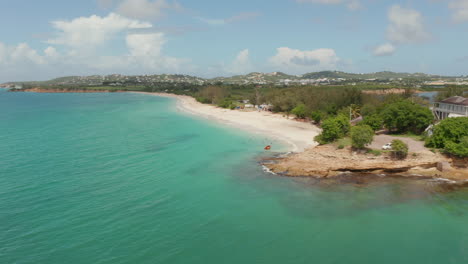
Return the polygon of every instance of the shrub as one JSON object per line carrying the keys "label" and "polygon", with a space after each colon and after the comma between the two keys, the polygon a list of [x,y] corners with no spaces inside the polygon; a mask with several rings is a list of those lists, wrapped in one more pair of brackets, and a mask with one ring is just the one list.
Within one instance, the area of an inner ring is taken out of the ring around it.
{"label": "shrub", "polygon": [[236,107],[235,106],[233,103],[233,101],[227,98],[224,99],[217,105],[222,108],[232,109],[234,107],[232,106]]}
{"label": "shrub", "polygon": [[311,117],[313,121],[317,124],[319,124],[321,121],[324,115],[321,111],[315,111],[311,113]]}
{"label": "shrub", "polygon": [[321,144],[324,144],[332,142],[347,135],[350,125],[348,120],[346,116],[341,115],[334,118],[329,118],[322,122],[322,133],[315,138],[316,141]]}
{"label": "shrub", "polygon": [[422,133],[433,121],[433,116],[431,112],[428,108],[413,103],[407,100],[403,100],[388,104],[382,112],[381,116],[383,120],[383,123],[387,129],[391,130],[395,130],[400,133],[411,132],[418,134]]}
{"label": "shrub", "polygon": [[462,138],[468,135],[468,117],[458,117],[456,118],[448,118],[442,121],[434,127],[433,135],[426,141],[426,145],[430,147],[440,148],[444,148],[447,142],[459,143]]}
{"label": "shrub", "polygon": [[341,143],[338,147],[338,149],[344,149],[345,146],[342,144]]}
{"label": "shrub", "polygon": [[211,100],[207,98],[203,97],[196,97],[196,100],[201,103],[204,104],[210,104],[211,102]]}
{"label": "shrub", "polygon": [[462,158],[467,157],[468,157],[468,136],[464,136],[460,141],[460,143],[455,143],[451,141],[447,142],[444,150],[445,152]]}
{"label": "shrub", "polygon": [[306,111],[307,113],[306,106],[303,104],[299,104],[293,109],[291,110],[292,114],[296,115],[297,118],[301,118],[302,119],[306,117]]}
{"label": "shrub", "polygon": [[371,143],[372,143],[374,135],[374,131],[370,126],[366,125],[362,125],[360,126],[356,126],[351,128],[350,137],[351,135],[352,145],[353,147],[359,149],[363,149],[367,145]]}
{"label": "shrub", "polygon": [[342,137],[342,131],[338,122],[335,118],[329,118],[322,123],[322,133],[315,138],[316,141],[321,144],[324,144],[332,142]]}
{"label": "shrub", "polygon": [[392,147],[391,154],[393,158],[400,159],[404,159],[407,157],[408,153],[408,148],[407,144],[400,140],[397,139],[392,141]]}

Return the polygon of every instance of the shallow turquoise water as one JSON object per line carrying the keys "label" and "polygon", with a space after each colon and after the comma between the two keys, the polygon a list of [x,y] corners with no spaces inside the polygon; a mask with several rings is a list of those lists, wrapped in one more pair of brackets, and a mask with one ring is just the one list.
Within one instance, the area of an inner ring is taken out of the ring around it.
{"label": "shallow turquoise water", "polygon": [[174,100],[135,94],[52,94],[8,93],[0,91],[0,263],[270,263],[468,263],[468,190],[462,189],[448,192],[435,183],[426,181],[384,180],[366,184],[354,182],[337,185],[313,180],[284,178],[265,173],[257,163],[262,148],[269,140],[239,132],[176,112]]}

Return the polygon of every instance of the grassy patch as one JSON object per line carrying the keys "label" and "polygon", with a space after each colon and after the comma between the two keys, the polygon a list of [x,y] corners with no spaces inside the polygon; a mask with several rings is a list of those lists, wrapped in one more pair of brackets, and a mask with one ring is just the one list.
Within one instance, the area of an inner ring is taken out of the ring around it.
{"label": "grassy patch", "polygon": [[382,151],[378,150],[369,149],[368,151],[367,149],[367,153],[369,154],[373,154],[375,156],[380,156],[382,155]]}
{"label": "grassy patch", "polygon": [[334,143],[337,147],[337,148],[342,149],[344,148],[352,145],[351,138],[347,137],[343,138],[342,138],[338,140]]}
{"label": "grassy patch", "polygon": [[410,133],[406,133],[402,134],[389,134],[389,136],[398,137],[408,138],[419,141],[423,141],[424,139],[425,138],[421,135],[417,135]]}

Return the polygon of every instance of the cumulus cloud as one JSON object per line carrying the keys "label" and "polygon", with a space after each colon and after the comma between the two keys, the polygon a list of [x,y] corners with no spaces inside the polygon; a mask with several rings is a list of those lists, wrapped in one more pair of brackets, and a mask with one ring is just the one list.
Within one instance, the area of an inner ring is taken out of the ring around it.
{"label": "cumulus cloud", "polygon": [[277,54],[269,59],[270,63],[275,67],[280,70],[288,72],[298,72],[303,73],[303,72],[320,70],[331,69],[335,69],[340,60],[336,53],[333,49],[326,49],[326,48],[307,51],[297,50],[299,49],[293,49],[286,47],[282,47],[277,49]]}
{"label": "cumulus cloud", "polygon": [[253,67],[252,66],[249,55],[249,50],[247,49],[243,49],[245,50],[240,51],[234,60],[231,65],[228,66],[226,71],[229,73],[234,74],[243,74],[251,72]]}
{"label": "cumulus cloud", "polygon": [[360,1],[358,0],[296,0],[296,2],[301,3],[312,3],[316,4],[335,5],[343,5],[347,6],[348,9],[353,10],[357,10],[362,8],[362,5]]}
{"label": "cumulus cloud", "polygon": [[213,19],[201,17],[194,17],[200,21],[210,25],[223,25],[231,23],[239,22],[252,19],[257,17],[260,16],[260,13],[254,12],[242,12],[240,13],[235,15],[231,17],[223,19]]}
{"label": "cumulus cloud", "polygon": [[389,43],[386,43],[375,47],[372,52],[374,56],[388,56],[393,55],[396,50],[396,48],[393,44]]}
{"label": "cumulus cloud", "polygon": [[[180,72],[182,68],[186,71],[190,69],[189,60],[185,59],[172,57],[164,54],[163,50],[167,40],[163,32],[137,32],[143,29],[152,29],[152,24],[124,17],[117,14],[112,13],[105,17],[96,16],[82,17],[68,21],[52,21],[52,27],[57,31],[54,37],[45,41],[50,45],[42,51],[37,51],[25,43],[12,46],[8,46],[0,42],[0,65],[2,69],[0,73],[0,80],[24,80],[25,77],[33,79],[44,79],[66,75],[108,74],[116,72],[130,74],[153,74],[165,72]],[[111,38],[113,42],[122,42],[127,50],[115,55],[103,55],[97,48],[101,46],[105,48]]]}
{"label": "cumulus cloud", "polygon": [[36,50],[32,49],[29,45],[25,43],[21,43],[17,45],[13,46],[8,46],[0,42],[0,65],[15,65],[19,64],[24,65],[33,64],[37,64],[41,65],[46,63],[44,56],[39,54]]}
{"label": "cumulus cloud", "polygon": [[387,39],[393,43],[398,44],[403,44],[420,43],[425,42],[431,39],[431,34],[427,30],[424,24],[423,16],[417,10],[403,8],[398,5],[395,5],[390,8],[388,15],[389,20],[390,24],[387,30]]}
{"label": "cumulus cloud", "polygon": [[165,11],[170,10],[178,10],[182,8],[181,5],[176,2],[169,2],[165,0],[157,0],[153,1],[145,0],[124,0],[119,3],[116,12],[123,15],[127,17],[138,19],[158,19],[164,17]]}
{"label": "cumulus cloud", "polygon": [[468,0],[454,0],[456,1],[451,1],[449,4],[449,8],[452,9],[453,9],[454,13],[453,12],[452,18],[455,22],[459,23],[464,22],[468,22]]}
{"label": "cumulus cloud", "polygon": [[140,65],[140,69],[144,71],[155,71],[163,69],[170,71],[180,71],[181,65],[189,61],[167,56],[162,53],[163,46],[165,45],[166,41],[165,37],[163,33],[152,33],[150,34],[129,34],[126,38],[126,43],[129,50],[129,55],[130,61],[126,64],[129,66],[133,64]]}
{"label": "cumulus cloud", "polygon": [[41,74],[47,73],[49,63],[56,60],[53,56],[55,56],[54,47],[47,47],[44,51],[40,52],[32,48],[27,43],[22,43],[15,45],[7,45],[0,42],[0,81],[12,81],[25,78],[32,79],[41,78]]}
{"label": "cumulus cloud", "polygon": [[63,45],[79,49],[89,49],[103,44],[119,33],[127,30],[151,28],[153,26],[149,23],[127,18],[115,13],[111,13],[105,17],[102,17],[95,15],[88,17],[82,17],[74,19],[70,21],[62,20],[52,22],[52,27],[58,31],[55,37],[48,39],[46,43],[57,45]]}
{"label": "cumulus cloud", "polygon": [[389,23],[386,34],[387,43],[377,46],[372,49],[372,54],[375,56],[389,56],[394,54],[398,46],[406,44],[420,44],[428,41],[433,38],[425,26],[424,19],[421,13],[415,10],[407,8],[403,8],[397,4],[390,7],[388,14]]}

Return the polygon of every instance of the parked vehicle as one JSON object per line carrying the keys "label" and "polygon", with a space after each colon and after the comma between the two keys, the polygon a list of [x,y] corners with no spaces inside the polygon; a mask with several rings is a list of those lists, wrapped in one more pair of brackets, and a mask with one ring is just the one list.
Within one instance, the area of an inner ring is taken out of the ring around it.
{"label": "parked vehicle", "polygon": [[383,151],[384,150],[391,150],[392,148],[392,143],[388,143],[382,146]]}

